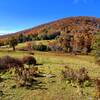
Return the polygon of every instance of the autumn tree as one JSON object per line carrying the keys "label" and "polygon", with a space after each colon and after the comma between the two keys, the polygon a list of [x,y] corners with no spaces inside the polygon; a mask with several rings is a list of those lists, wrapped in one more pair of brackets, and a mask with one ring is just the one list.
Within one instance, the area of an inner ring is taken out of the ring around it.
{"label": "autumn tree", "polygon": [[14,52],[16,49],[15,47],[18,43],[18,41],[15,37],[11,37],[9,40],[9,44],[11,48],[12,46]]}
{"label": "autumn tree", "polygon": [[100,65],[100,33],[97,33],[94,37],[94,42],[93,40],[92,49],[93,47],[92,53],[95,57],[96,59],[96,63]]}
{"label": "autumn tree", "polygon": [[97,33],[95,36],[95,40],[92,47],[95,52],[94,52],[96,57],[99,58],[100,58],[100,33]]}
{"label": "autumn tree", "polygon": [[71,52],[73,47],[72,45],[73,41],[73,36],[69,33],[67,34],[65,34],[59,38],[59,41],[62,47],[65,52]]}
{"label": "autumn tree", "polygon": [[0,46],[3,46],[4,45],[4,41],[0,40]]}

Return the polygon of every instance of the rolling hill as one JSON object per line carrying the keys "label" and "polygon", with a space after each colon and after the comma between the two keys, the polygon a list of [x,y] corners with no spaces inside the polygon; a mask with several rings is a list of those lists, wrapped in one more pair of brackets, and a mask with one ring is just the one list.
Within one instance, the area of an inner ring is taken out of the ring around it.
{"label": "rolling hill", "polygon": [[94,48],[93,47],[96,39],[95,37],[96,33],[99,33],[100,31],[100,18],[93,17],[81,16],[79,17],[71,17],[65,18],[49,23],[43,24],[39,26],[24,30],[14,33],[6,35],[0,37],[1,43],[2,44],[6,45],[9,44],[8,39],[9,41],[9,37],[13,36],[17,39],[18,43],[21,43],[29,41],[44,40],[56,40],[48,43],[48,47],[47,48],[49,47],[51,51],[56,51],[73,52],[78,52],[84,54],[90,53]]}
{"label": "rolling hill", "polygon": [[92,17],[82,16],[78,16],[80,17],[70,17],[61,19],[48,23],[40,25],[39,26],[28,29],[23,30],[15,33],[13,33],[6,35],[0,36],[0,39],[9,38],[7,37],[12,36],[18,34],[26,34],[24,35],[31,34],[36,34],[47,33],[51,34],[49,33],[55,33],[57,31],[69,33],[69,32],[73,34],[78,33],[85,33],[83,34],[87,33],[92,34],[90,33],[94,34],[100,31],[100,18]]}

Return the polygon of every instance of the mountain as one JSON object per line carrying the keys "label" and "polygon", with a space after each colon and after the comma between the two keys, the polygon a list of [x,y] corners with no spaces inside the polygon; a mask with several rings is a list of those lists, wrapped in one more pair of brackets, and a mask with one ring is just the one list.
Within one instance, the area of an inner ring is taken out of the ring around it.
{"label": "mountain", "polygon": [[92,17],[84,16],[81,16],[77,17],[71,17],[65,18],[48,23],[44,24],[43,24],[39,26],[28,29],[23,30],[15,33],[13,33],[6,35],[0,36],[0,39],[7,38],[10,36],[21,34],[26,34],[24,35],[33,34],[38,34],[49,33],[49,34],[57,32],[57,31],[69,33],[69,32],[73,34],[78,33],[82,33],[86,34],[87,33],[92,34],[90,33],[94,34],[98,32],[100,32],[100,18]]}

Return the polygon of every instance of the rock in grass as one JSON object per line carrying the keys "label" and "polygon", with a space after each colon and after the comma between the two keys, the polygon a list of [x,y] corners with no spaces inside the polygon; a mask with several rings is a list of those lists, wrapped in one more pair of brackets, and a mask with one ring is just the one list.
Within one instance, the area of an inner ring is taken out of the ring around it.
{"label": "rock in grass", "polygon": [[44,74],[41,76],[45,77],[50,78],[56,77],[56,75],[52,74]]}
{"label": "rock in grass", "polygon": [[48,74],[49,75],[45,75],[47,76],[45,77],[52,78],[56,76],[52,74]]}

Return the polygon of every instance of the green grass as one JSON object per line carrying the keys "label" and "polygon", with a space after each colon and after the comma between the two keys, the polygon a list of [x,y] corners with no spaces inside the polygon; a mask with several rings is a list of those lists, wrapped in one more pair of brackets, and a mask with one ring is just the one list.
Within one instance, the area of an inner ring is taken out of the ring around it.
{"label": "green grass", "polygon": [[[51,42],[55,41],[56,40],[40,40],[36,41],[30,41],[30,43],[40,44],[47,45]],[[13,49],[8,46],[10,45],[8,45],[0,47],[0,51],[4,51],[11,50]],[[16,47],[17,49],[26,47],[28,42],[23,42],[25,43],[18,43],[18,45]]]}
{"label": "green grass", "polygon": [[[43,77],[37,78],[37,81],[42,83],[38,84],[34,84],[32,88],[31,89],[21,88],[17,88],[13,89],[11,88],[14,84],[15,86],[15,81],[11,78],[7,78],[10,77],[8,72],[7,74],[3,76],[5,77],[3,78],[7,79],[0,83],[0,89],[3,90],[5,95],[1,98],[4,100],[89,100],[90,97],[92,97],[95,91],[94,87],[88,87],[84,88],[84,93],[85,95],[81,97],[76,93],[77,89],[77,88],[70,86],[70,84],[66,84],[66,81],[62,80],[62,76],[61,72],[64,68],[64,66],[68,66],[74,69],[78,69],[82,67],[84,67],[89,71],[89,75],[92,77],[99,77],[100,75],[100,66],[96,65],[94,61],[95,61],[94,57],[92,56],[84,56],[80,55],[78,56],[74,56],[67,54],[47,53],[49,52],[35,52],[35,55],[34,55],[39,64],[43,64],[41,65],[37,65],[39,69],[39,71],[44,73],[47,74],[51,73],[56,75],[57,76],[53,78]],[[15,52],[11,52],[3,51],[5,52],[0,52],[0,56],[9,55],[15,57],[19,57],[19,58],[29,54],[28,52],[21,52],[17,51]]]}
{"label": "green grass", "polygon": [[[41,44],[48,45],[49,42],[52,42],[56,40],[39,40],[37,41],[32,41],[31,43]],[[20,43],[15,47],[17,48],[21,48],[27,46],[27,43],[29,42],[24,42],[26,43]]]}

